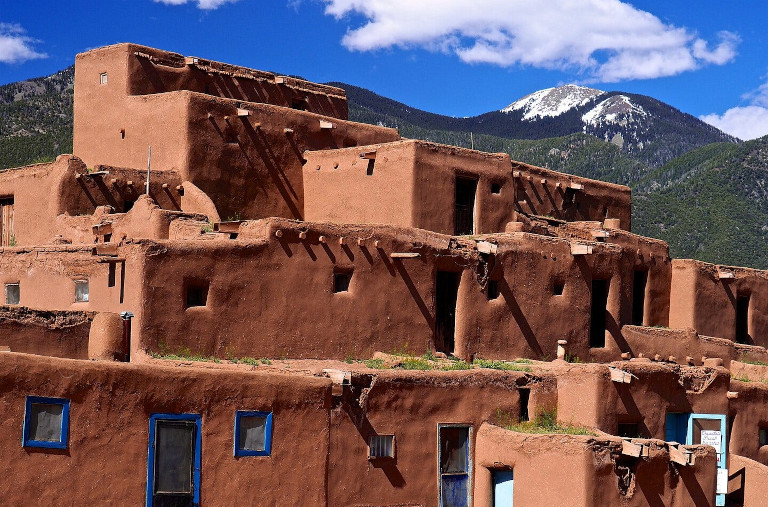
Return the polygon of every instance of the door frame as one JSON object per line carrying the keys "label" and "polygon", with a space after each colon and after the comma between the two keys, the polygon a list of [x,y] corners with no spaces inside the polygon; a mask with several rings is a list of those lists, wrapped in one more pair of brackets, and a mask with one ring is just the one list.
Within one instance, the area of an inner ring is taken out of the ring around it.
{"label": "door frame", "polygon": [[473,433],[474,429],[472,423],[437,423],[437,481],[438,505],[442,507],[442,473],[441,469],[442,457],[442,450],[440,432],[442,428],[468,428],[467,445],[467,469],[468,483],[467,485],[468,499],[467,506],[473,505],[473,488],[474,476],[473,469],[474,465],[473,454]]}
{"label": "door frame", "polygon": [[148,445],[147,474],[146,507],[153,507],[154,483],[155,441],[156,425],[157,421],[191,421],[195,423],[196,428],[193,471],[193,505],[198,507],[200,502],[201,450],[202,439],[201,430],[201,415],[197,414],[173,414],[157,413],[151,415],[149,419],[149,434]]}
{"label": "door frame", "polygon": [[[720,446],[721,448],[718,452],[722,459],[718,460],[717,467],[719,469],[727,470],[727,442],[728,444],[726,418],[726,414],[707,414],[691,413],[688,419],[686,439],[686,445],[693,445],[693,419],[712,420],[720,421],[721,442]],[[725,494],[717,494],[715,506],[725,506]]]}

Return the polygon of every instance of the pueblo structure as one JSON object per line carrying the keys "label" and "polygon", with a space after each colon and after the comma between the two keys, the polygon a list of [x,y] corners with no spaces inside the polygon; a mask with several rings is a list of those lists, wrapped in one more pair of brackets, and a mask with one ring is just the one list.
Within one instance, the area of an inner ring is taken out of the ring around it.
{"label": "pueblo structure", "polygon": [[5,300],[0,312],[1,496],[4,504],[134,505],[471,506],[765,506],[768,480],[768,272],[671,258],[666,243],[631,234],[630,189],[515,162],[508,157],[402,138],[395,129],[349,122],[344,90],[131,44],[118,44],[76,56],[74,156],[0,172],[0,274]]}

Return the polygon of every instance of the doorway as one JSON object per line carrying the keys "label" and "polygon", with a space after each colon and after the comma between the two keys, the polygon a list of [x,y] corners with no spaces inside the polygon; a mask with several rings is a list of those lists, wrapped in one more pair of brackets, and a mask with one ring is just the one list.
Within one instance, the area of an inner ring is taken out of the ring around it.
{"label": "doorway", "polygon": [[590,325],[589,346],[593,348],[605,347],[606,316],[609,285],[609,280],[603,280],[595,279],[592,281],[591,302],[591,314]]}
{"label": "doorway", "polygon": [[147,486],[147,507],[197,507],[200,501],[201,419],[199,415],[191,414],[155,414],[150,417]]}
{"label": "doorway", "polygon": [[14,197],[5,197],[0,199],[0,246],[15,246],[16,242],[13,225],[14,213]]}
{"label": "doorway", "polygon": [[513,493],[514,475],[512,470],[492,470],[493,490],[493,507],[513,507]]}
{"label": "doorway", "polygon": [[475,200],[478,182],[477,179],[456,176],[455,185],[455,208],[454,235],[471,235],[475,233],[474,220],[474,216]]}
{"label": "doorway", "polygon": [[435,293],[435,350],[453,355],[455,346],[455,331],[456,309],[459,281],[459,273],[444,271],[438,271],[436,276]]}
{"label": "doorway", "polygon": [[471,468],[470,439],[471,427],[466,425],[449,425],[438,425],[439,441],[439,489],[441,507],[468,507],[470,503],[471,481]]}

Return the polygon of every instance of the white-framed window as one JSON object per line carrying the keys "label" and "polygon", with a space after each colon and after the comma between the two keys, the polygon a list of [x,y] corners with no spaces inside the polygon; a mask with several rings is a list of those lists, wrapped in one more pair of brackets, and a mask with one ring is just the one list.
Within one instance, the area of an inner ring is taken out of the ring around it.
{"label": "white-framed window", "polygon": [[80,280],[75,280],[75,302],[89,302],[89,281],[86,279],[82,279]]}
{"label": "white-framed window", "polygon": [[5,284],[5,295],[6,305],[18,305],[20,302],[20,285],[17,281],[16,283],[9,283]]}
{"label": "white-framed window", "polygon": [[394,458],[395,454],[395,442],[394,435],[374,435],[369,438],[369,459],[386,458]]}
{"label": "white-framed window", "polygon": [[99,76],[100,80],[100,84],[103,85],[107,84],[108,80],[108,76],[107,72],[103,72],[102,74],[101,72]]}

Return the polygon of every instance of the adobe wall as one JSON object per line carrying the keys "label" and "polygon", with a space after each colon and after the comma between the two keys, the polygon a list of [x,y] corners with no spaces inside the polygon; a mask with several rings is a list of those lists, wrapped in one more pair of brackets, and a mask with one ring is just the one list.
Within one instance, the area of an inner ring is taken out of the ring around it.
{"label": "adobe wall", "polygon": [[622,444],[619,438],[566,435],[534,435],[513,432],[486,423],[479,429],[476,459],[476,481],[474,491],[474,506],[479,507],[492,507],[492,470],[512,470],[514,474],[514,501],[522,505],[573,506],[620,505],[625,506],[690,505],[715,505],[716,456],[713,448],[702,446],[694,447],[695,465],[681,467],[671,462],[667,446],[662,442],[648,441],[649,453],[648,457],[636,458],[621,455]]}
{"label": "adobe wall", "polygon": [[512,165],[513,176],[516,181],[517,211],[529,215],[548,216],[565,221],[597,221],[602,222],[607,219],[619,219],[618,228],[631,231],[631,190],[625,186],[574,176],[519,162],[513,160]]}
{"label": "adobe wall", "polygon": [[92,312],[74,311],[35,311],[25,307],[3,306],[0,309],[0,346],[8,346],[11,351],[49,356],[83,359],[88,357],[89,334],[94,316]]}
{"label": "adobe wall", "polygon": [[[3,417],[0,421],[0,473],[14,480],[0,481],[0,494],[8,505],[29,504],[30,493],[53,504],[108,505],[118,498],[125,504],[144,505],[146,492],[149,417],[154,413],[189,413],[202,415],[202,441],[201,504],[248,505],[256,498],[267,505],[325,505],[329,425],[330,380],[242,370],[215,371],[198,368],[177,368],[166,366],[77,361],[19,354],[0,353],[0,402],[3,407]],[[21,447],[21,437],[26,395],[70,398],[69,444],[67,450],[50,450]],[[272,455],[268,457],[233,457],[233,431],[235,410],[273,411]]]}
{"label": "adobe wall", "polygon": [[759,429],[768,429],[768,385],[759,378],[752,378],[748,381],[742,381],[748,378],[742,373],[735,376],[731,383],[730,390],[738,393],[738,397],[730,400],[730,409],[729,416],[731,432],[729,451],[733,455],[739,455],[756,461],[764,465],[768,465],[768,446],[760,446]]}
{"label": "adobe wall", "polygon": [[731,455],[729,467],[728,500],[744,507],[761,507],[765,502],[765,486],[768,482],[768,467],[750,459],[739,456]]}
{"label": "adobe wall", "polygon": [[743,268],[715,265],[693,260],[676,260],[672,264],[673,268],[670,313],[670,327],[680,329],[688,327],[693,328],[700,334],[736,341],[736,315],[737,297],[749,295],[748,324],[748,336],[745,343],[768,347],[768,313],[764,310],[768,305],[768,276],[765,271]]}
{"label": "adobe wall", "polygon": [[[352,387],[345,390],[342,400],[331,412],[331,430],[328,505],[420,505],[431,507],[438,505],[438,423],[458,423],[472,426],[471,453],[475,453],[477,433],[482,423],[498,413],[520,414],[518,386],[532,387],[531,400],[536,396],[545,397],[553,391],[553,383],[518,372],[474,371],[468,372],[410,372],[380,371],[370,379],[352,377]],[[395,459],[368,460],[368,437],[377,434],[395,434]]]}
{"label": "adobe wall", "polygon": [[[107,164],[124,167],[143,168],[147,165],[148,147],[152,146],[152,169],[160,171],[175,171],[210,196],[221,217],[261,218],[271,216],[303,218],[302,155],[304,151],[399,140],[397,130],[350,122],[333,117],[276,105],[248,102],[234,98],[213,96],[197,90],[202,86],[182,77],[191,71],[185,67],[181,70],[153,63],[151,59],[135,56],[132,48],[156,51],[132,45],[119,45],[78,55],[76,63],[75,96],[74,152],[88,164]],[[333,95],[335,88],[287,79],[278,88],[300,89],[313,96]],[[160,60],[179,57],[159,51]],[[280,105],[279,95],[270,92],[269,99]],[[107,72],[107,84],[100,84],[99,75]],[[318,103],[317,111],[329,112],[313,98],[309,104]],[[250,116],[238,116],[238,109],[250,110]],[[152,83],[145,89],[137,83],[146,83],[149,76]],[[332,128],[321,128],[321,121],[332,123]],[[330,112],[339,113],[340,106],[335,105]]]}
{"label": "adobe wall", "polygon": [[727,370],[721,368],[685,367],[640,360],[631,360],[611,364],[633,375],[629,384],[612,382],[608,365],[572,365],[558,377],[558,417],[560,421],[597,428],[610,434],[617,434],[619,423],[637,423],[642,437],[666,440],[666,415],[671,412],[682,413],[727,414],[729,406],[726,394],[729,389],[730,376]]}

